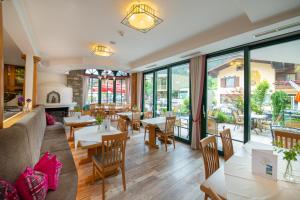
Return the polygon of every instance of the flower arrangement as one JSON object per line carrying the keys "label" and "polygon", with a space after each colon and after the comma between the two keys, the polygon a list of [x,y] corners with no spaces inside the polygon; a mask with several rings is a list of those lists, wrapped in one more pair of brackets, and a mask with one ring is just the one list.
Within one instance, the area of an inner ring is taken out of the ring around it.
{"label": "flower arrangement", "polygon": [[277,152],[278,153],[283,153],[283,159],[287,161],[287,164],[286,169],[284,174],[284,178],[290,181],[293,181],[293,176],[292,161],[297,161],[297,156],[300,155],[300,143],[296,144],[296,145],[289,149],[284,148],[283,143],[280,141],[275,141],[275,145],[276,145],[275,149]]}
{"label": "flower arrangement", "polygon": [[97,116],[95,120],[96,120],[96,123],[97,125],[101,125],[102,124],[104,119],[103,118],[102,116]]}
{"label": "flower arrangement", "polygon": [[18,99],[18,105],[20,106],[24,106],[25,100],[23,96],[19,96]]}

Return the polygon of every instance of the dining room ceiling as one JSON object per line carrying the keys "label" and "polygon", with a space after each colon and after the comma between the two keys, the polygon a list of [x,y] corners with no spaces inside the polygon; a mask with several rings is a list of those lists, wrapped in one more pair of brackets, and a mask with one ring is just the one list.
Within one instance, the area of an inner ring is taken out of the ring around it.
{"label": "dining room ceiling", "polygon": [[[31,44],[35,46],[36,53],[43,58],[42,66],[44,70],[53,71],[63,73],[72,69],[80,69],[93,67],[104,69],[108,68],[129,71],[143,70],[146,66],[155,64],[159,65],[177,60],[171,58],[176,55],[178,60],[202,47],[206,47],[207,51],[202,49],[201,53],[208,53],[221,49],[213,48],[208,48],[208,45],[249,32],[262,29],[270,25],[299,16],[300,10],[300,0],[287,0],[283,1],[272,0],[272,9],[264,9],[270,0],[253,1],[237,0],[163,0],[147,0],[143,1],[152,6],[164,21],[148,33],[142,33],[121,24],[130,4],[136,1],[126,0],[63,0],[25,0],[21,1],[12,0],[4,3],[14,5],[24,27],[26,26],[27,33],[31,38]],[[94,43],[100,43],[111,48],[114,53],[111,57],[98,57],[91,54],[89,46]],[[13,35],[13,29],[10,25],[5,25],[10,20],[4,17],[8,21],[3,24]],[[9,10],[4,8],[4,14],[8,14]],[[228,48],[219,44],[220,48]],[[264,2],[261,6],[254,6]]]}

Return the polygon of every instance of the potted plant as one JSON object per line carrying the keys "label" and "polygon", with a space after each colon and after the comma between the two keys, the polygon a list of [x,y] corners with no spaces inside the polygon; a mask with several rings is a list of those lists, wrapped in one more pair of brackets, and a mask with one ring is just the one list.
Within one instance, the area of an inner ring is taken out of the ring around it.
{"label": "potted plant", "polygon": [[79,106],[75,106],[74,109],[74,114],[79,120],[81,117],[81,108]]}
{"label": "potted plant", "polygon": [[98,130],[97,128],[98,133],[99,133],[101,129],[101,125],[103,122],[103,117],[101,116],[97,116],[95,120],[96,120],[96,124],[98,125]]}
{"label": "potted plant", "polygon": [[297,160],[297,156],[300,155],[300,143],[294,146],[290,149],[283,148],[283,145],[281,141],[276,141],[275,143],[277,147],[275,147],[275,150],[279,153],[283,153],[283,159],[287,161],[286,167],[284,175],[284,178],[288,181],[292,182],[294,181],[293,172],[293,162],[296,162]]}

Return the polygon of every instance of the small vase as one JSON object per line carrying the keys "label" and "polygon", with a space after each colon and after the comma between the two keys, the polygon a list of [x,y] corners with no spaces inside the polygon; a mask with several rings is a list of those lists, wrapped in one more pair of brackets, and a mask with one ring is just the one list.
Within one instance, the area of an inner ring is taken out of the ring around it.
{"label": "small vase", "polygon": [[101,125],[99,125],[98,124],[97,133],[100,133],[101,131]]}
{"label": "small vase", "polygon": [[290,182],[294,182],[293,172],[292,165],[292,161],[290,160],[288,161],[287,162],[286,169],[284,175],[284,179]]}

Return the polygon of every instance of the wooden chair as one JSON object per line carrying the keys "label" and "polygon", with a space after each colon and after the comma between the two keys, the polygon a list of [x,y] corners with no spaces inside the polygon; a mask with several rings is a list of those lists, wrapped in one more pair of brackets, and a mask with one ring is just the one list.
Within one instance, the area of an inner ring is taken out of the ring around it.
{"label": "wooden chair", "polygon": [[244,118],[240,117],[236,111],[232,111],[232,112],[234,119],[235,122],[233,123],[235,123],[234,130],[237,128],[239,128],[239,127],[244,125]]}
{"label": "wooden chair", "polygon": [[[151,111],[147,111],[149,112],[144,112],[144,119],[148,119],[152,118],[153,114]],[[144,142],[146,138],[146,136],[147,131],[149,131],[149,125],[146,125],[144,128]]]}
{"label": "wooden chair", "polygon": [[169,138],[171,138],[173,142],[174,150],[175,148],[175,142],[174,129],[176,120],[176,116],[172,116],[174,117],[167,117],[166,120],[165,126],[165,130],[161,131],[163,130],[158,130],[156,133],[157,135],[161,137],[162,140],[163,138],[165,145],[165,149],[167,152],[167,143]]}
{"label": "wooden chair", "polygon": [[222,200],[222,199],[215,191],[210,188],[207,188],[206,191],[205,195],[206,195],[212,200]]}
{"label": "wooden chair", "polygon": [[205,172],[205,177],[206,179],[218,169],[220,165],[219,164],[219,158],[218,153],[216,140],[216,136],[212,135],[205,138],[200,141],[200,150],[201,150],[204,162]]}
{"label": "wooden chair", "polygon": [[[214,173],[220,166],[216,140],[216,136],[212,135],[205,138],[200,141],[200,149],[202,153],[204,163],[205,173],[205,177],[206,179]],[[205,194],[205,200],[209,199],[208,198],[208,194]]]}
{"label": "wooden chair", "polygon": [[207,129],[208,133],[217,135],[218,133],[218,124],[216,120],[214,118],[208,117],[207,122]]}
{"label": "wooden chair", "polygon": [[119,131],[124,132],[128,133],[128,127],[127,120],[122,118],[120,118],[119,117],[117,126],[118,130],[121,130]]}
{"label": "wooden chair", "polygon": [[116,114],[116,105],[114,104],[110,104],[109,107],[108,111],[108,115],[110,118],[111,119],[117,119],[114,117],[118,116]]}
{"label": "wooden chair", "polygon": [[122,172],[122,176],[123,190],[126,191],[125,168],[125,151],[126,147],[127,133],[120,133],[122,134],[108,135],[103,135],[102,138],[102,145],[101,152],[97,155],[93,156],[92,160],[93,166],[93,174],[92,183],[94,183],[96,174],[98,174],[102,180],[102,199],[104,200],[105,198],[105,178],[107,174],[113,171],[117,171],[120,166]]}
{"label": "wooden chair", "polygon": [[224,131],[220,132],[221,140],[222,140],[222,144],[223,148],[224,156],[225,161],[227,161],[234,153],[232,140],[231,135],[230,129],[225,129]]}
{"label": "wooden chair", "polygon": [[138,129],[139,133],[140,131],[140,118],[141,112],[139,111],[135,111],[137,112],[132,112],[131,125],[132,135],[133,133],[133,131],[135,128]]}
{"label": "wooden chair", "polygon": [[[274,130],[274,137],[275,142],[280,142],[282,146],[283,147],[289,149],[293,148],[296,145],[300,143],[300,135],[295,133],[287,132],[282,131]],[[275,143],[275,145],[279,145],[277,144]]]}

